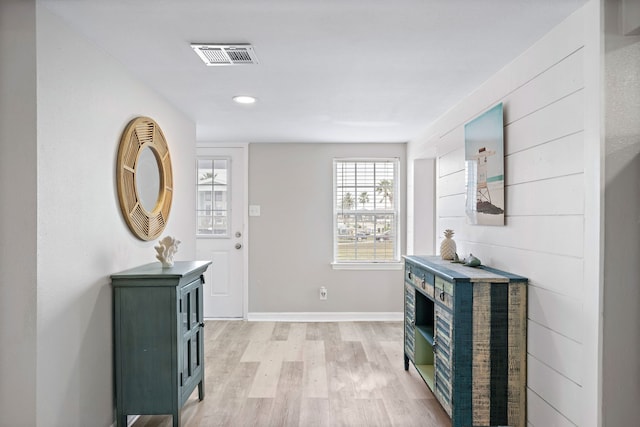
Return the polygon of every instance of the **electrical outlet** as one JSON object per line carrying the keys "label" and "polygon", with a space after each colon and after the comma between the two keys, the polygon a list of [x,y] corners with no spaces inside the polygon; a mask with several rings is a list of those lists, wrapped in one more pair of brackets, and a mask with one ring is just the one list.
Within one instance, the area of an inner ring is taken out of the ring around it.
{"label": "electrical outlet", "polygon": [[320,300],[327,300],[327,288],[323,286],[321,288],[320,286],[319,294]]}

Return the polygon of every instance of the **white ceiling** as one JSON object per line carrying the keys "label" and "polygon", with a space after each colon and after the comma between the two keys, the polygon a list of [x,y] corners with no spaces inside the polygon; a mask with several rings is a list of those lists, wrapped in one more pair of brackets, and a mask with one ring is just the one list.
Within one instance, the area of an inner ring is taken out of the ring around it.
{"label": "white ceiling", "polygon": [[[236,142],[404,142],[416,137],[431,123],[583,4],[584,0],[89,0],[38,0],[123,64],[133,73],[194,120],[199,141]],[[206,67],[189,46],[194,43],[251,43],[258,57],[260,64],[228,67]],[[259,99],[255,105],[235,105],[232,96],[249,93]]]}

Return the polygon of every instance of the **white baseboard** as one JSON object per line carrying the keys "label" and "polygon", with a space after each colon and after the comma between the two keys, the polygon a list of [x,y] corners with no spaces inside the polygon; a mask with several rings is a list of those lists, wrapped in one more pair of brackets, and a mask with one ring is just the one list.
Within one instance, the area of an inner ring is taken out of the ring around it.
{"label": "white baseboard", "polygon": [[[127,419],[127,427],[131,427],[140,417],[140,415],[134,415],[132,416],[128,416]],[[111,423],[111,427],[116,427],[117,423],[117,421],[115,421],[112,425]]]}
{"label": "white baseboard", "polygon": [[402,321],[404,317],[403,312],[255,312],[247,314],[247,321],[303,322],[336,322],[359,321]]}

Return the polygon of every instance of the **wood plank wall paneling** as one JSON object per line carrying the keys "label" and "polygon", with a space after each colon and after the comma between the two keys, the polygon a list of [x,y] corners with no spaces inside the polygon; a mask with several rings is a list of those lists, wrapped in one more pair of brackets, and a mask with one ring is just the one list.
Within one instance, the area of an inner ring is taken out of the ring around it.
{"label": "wood plank wall paneling", "polygon": [[[498,73],[424,132],[430,137],[409,142],[408,153],[425,152],[435,147],[437,153],[436,222],[437,248],[445,228],[455,229],[459,255],[475,254],[488,265],[529,277],[528,335],[528,425],[533,426],[572,426],[580,423],[583,338],[582,324],[584,267],[585,161],[585,84],[584,13],[581,9],[512,63]],[[464,180],[464,124],[499,102],[504,102],[505,120],[505,173],[506,227],[468,226],[464,216],[465,187]]]}
{"label": "wood plank wall paneling", "polygon": [[[583,30],[585,15],[585,11],[581,9],[572,15],[563,23],[550,32],[510,64],[505,67],[476,90],[466,99],[453,108],[423,134],[431,137],[424,141],[438,140],[438,150],[445,148],[448,134],[452,132],[463,132],[461,126],[498,102],[505,99],[514,91],[541,76],[547,70],[584,47],[584,34]],[[426,145],[421,145],[417,148],[411,148],[412,152],[430,152]],[[440,154],[450,151],[449,147]]]}
{"label": "wood plank wall paneling", "polygon": [[[583,260],[580,258],[561,256],[555,254],[542,252],[533,252],[527,249],[519,249],[495,246],[482,243],[467,242],[466,246],[471,253],[482,254],[488,254],[481,259],[486,264],[505,270],[509,266],[521,264],[518,273],[530,278],[529,284],[534,287],[546,290],[578,301],[583,291]],[[527,260],[523,265],[522,260]]]}
{"label": "wood plank wall paneling", "polygon": [[464,194],[465,193],[464,176],[464,170],[461,170],[442,177],[441,176],[438,183],[439,197]]}
{"label": "wood plank wall paneling", "polygon": [[529,390],[527,394],[528,408],[528,426],[543,426],[566,427],[575,427],[575,424],[570,421],[551,406],[535,393]]}
{"label": "wood plank wall paneling", "polygon": [[[560,177],[528,182],[517,185],[506,186],[505,198],[508,202],[507,208],[510,216],[537,215],[551,216],[556,215],[582,215],[584,206],[583,181],[582,174],[575,174]],[[536,194],[535,198],[530,195]]]}
{"label": "wood plank wall paneling", "polygon": [[572,72],[581,67],[584,60],[583,50],[581,47],[558,62],[519,88],[510,96],[505,114],[505,123],[510,124],[520,119],[534,111],[541,110],[558,100],[558,95],[568,95],[581,89],[584,85],[583,75]]}
{"label": "wood plank wall paneling", "polygon": [[528,325],[527,344],[530,355],[547,364],[553,364],[554,369],[576,383],[581,383],[581,372],[579,364],[575,361],[581,359],[581,347],[580,343],[567,338],[554,331],[542,326],[532,320]]}
{"label": "wood plank wall paneling", "polygon": [[583,107],[584,99],[582,91],[578,91],[559,99],[545,108],[534,112],[506,126],[504,135],[505,141],[505,151],[506,155],[512,154],[580,131],[583,129],[584,122]]}
{"label": "wood plank wall paneling", "polygon": [[[490,243],[495,246],[500,246],[574,257],[581,257],[583,248],[583,220],[581,216],[569,216],[565,215],[551,216],[530,216],[506,217],[507,227],[482,227],[464,226],[460,228],[460,222],[458,218],[445,217],[438,215],[440,224],[438,230],[452,229],[456,231],[456,242],[460,243],[464,241]],[[464,255],[466,250],[458,244],[458,247]],[[519,268],[516,273],[520,274]]]}
{"label": "wood plank wall paneling", "polygon": [[[582,301],[557,294],[535,286],[529,286],[528,313],[528,318],[546,327],[579,343],[583,343],[583,330],[584,326],[581,320],[582,306]],[[553,363],[550,366],[555,367]]]}
{"label": "wood plank wall paneling", "polygon": [[580,417],[580,386],[563,376],[559,376],[557,371],[544,364],[534,357],[529,357],[527,363],[529,388],[544,399],[548,404],[564,415],[574,424],[579,425]]}
{"label": "wood plank wall paneling", "polygon": [[465,213],[464,209],[465,199],[465,194],[455,194],[457,195],[444,196],[439,198],[438,216],[447,218],[456,217],[464,217]]}
{"label": "wood plank wall paneling", "polygon": [[505,178],[508,186],[520,183],[530,182],[576,174],[583,172],[583,134],[580,132],[564,136],[553,141],[532,147],[505,157]]}
{"label": "wood plank wall paneling", "polygon": [[[465,166],[464,163],[464,146],[455,149],[449,152],[438,157],[438,165],[439,177],[441,178],[446,176],[457,172],[464,171]],[[458,144],[464,140],[464,134],[463,132],[457,140]]]}

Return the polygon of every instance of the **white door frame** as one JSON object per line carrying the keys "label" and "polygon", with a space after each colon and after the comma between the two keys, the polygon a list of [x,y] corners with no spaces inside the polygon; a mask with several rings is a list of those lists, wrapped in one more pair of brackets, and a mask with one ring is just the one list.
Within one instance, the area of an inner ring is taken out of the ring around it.
{"label": "white door frame", "polygon": [[248,272],[249,236],[248,197],[248,191],[249,175],[248,171],[249,159],[249,143],[226,143],[204,142],[197,142],[196,149],[203,148],[223,149],[226,148],[242,148],[243,170],[244,182],[242,206],[243,210],[243,222],[244,224],[242,233],[243,259],[242,263],[243,267],[243,313],[242,318],[246,321],[248,313],[248,285],[249,279]]}

